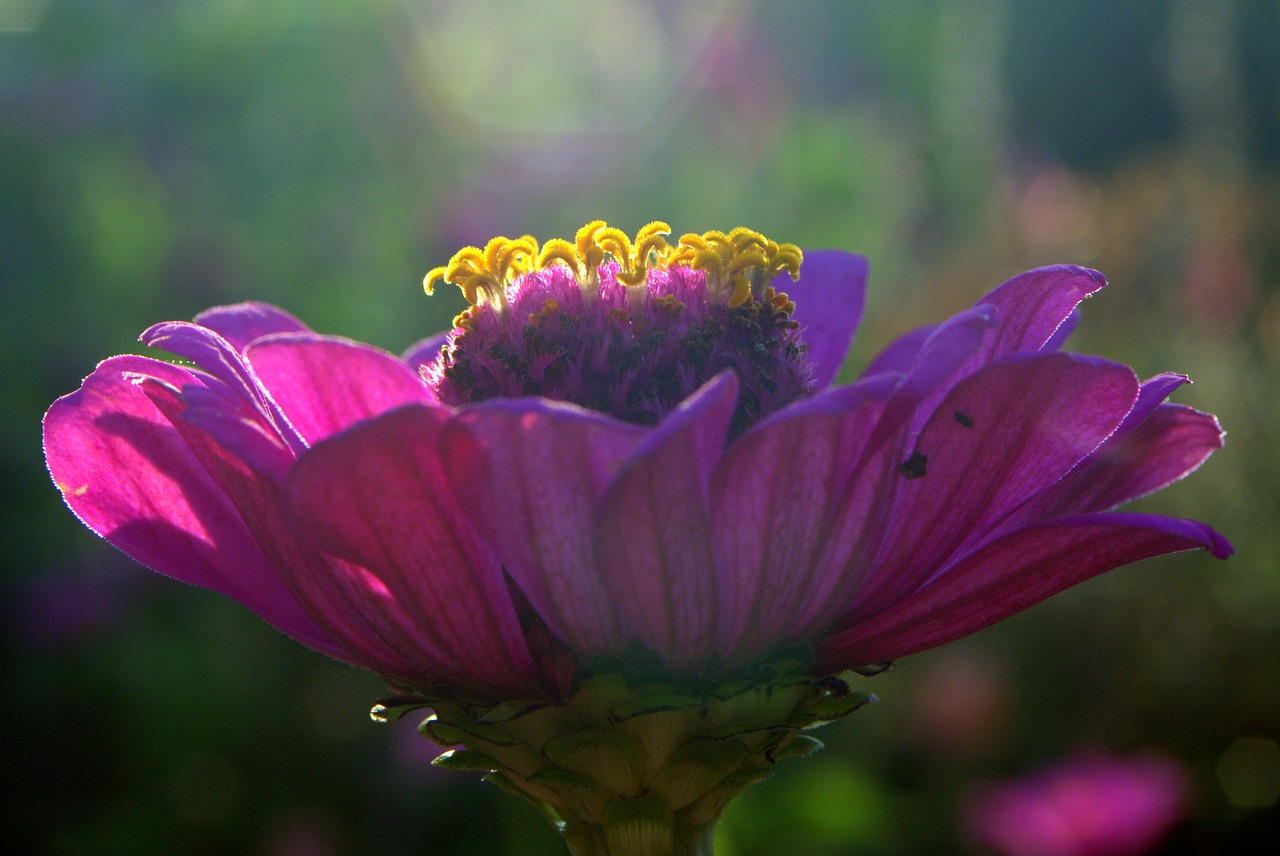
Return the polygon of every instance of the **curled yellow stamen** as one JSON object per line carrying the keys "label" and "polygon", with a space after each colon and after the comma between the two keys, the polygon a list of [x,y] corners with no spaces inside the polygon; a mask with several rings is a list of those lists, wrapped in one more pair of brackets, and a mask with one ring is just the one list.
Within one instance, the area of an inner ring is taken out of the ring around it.
{"label": "curled yellow stamen", "polygon": [[540,247],[536,239],[528,235],[513,239],[497,236],[482,248],[468,246],[457,252],[446,266],[431,269],[422,281],[429,295],[439,281],[457,286],[470,304],[491,303],[500,310],[506,302],[506,289],[522,275],[562,264],[569,268],[584,291],[594,294],[599,266],[609,258],[618,265],[617,280],[630,288],[644,284],[650,268],[684,267],[705,272],[709,296],[732,308],[741,305],[754,293],[762,293],[777,306],[793,306],[785,295],[775,295],[764,287],[775,275],[785,272],[797,280],[803,258],[801,250],[794,244],[777,244],[760,233],[740,226],[728,232],[685,233],[673,246],[667,241],[671,226],[658,220],[645,225],[633,238],[597,219],[577,230],[573,242],[553,238]]}

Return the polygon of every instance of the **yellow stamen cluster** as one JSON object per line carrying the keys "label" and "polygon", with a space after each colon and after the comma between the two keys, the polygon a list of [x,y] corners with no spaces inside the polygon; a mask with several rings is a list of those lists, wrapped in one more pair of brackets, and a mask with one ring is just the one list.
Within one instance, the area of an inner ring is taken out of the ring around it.
{"label": "yellow stamen cluster", "polygon": [[742,304],[776,274],[785,271],[797,280],[803,254],[796,245],[775,243],[757,232],[740,227],[727,232],[684,233],[673,247],[667,240],[671,228],[664,222],[652,222],[641,229],[632,240],[622,231],[597,220],[579,229],[573,242],[555,238],[541,245],[530,235],[515,238],[495,237],[484,248],[466,247],[453,256],[448,265],[431,269],[423,280],[427,294],[432,293],[437,280],[458,286],[470,304],[493,303],[499,308],[506,304],[506,289],[522,274],[560,264],[569,267],[584,290],[598,286],[598,267],[608,259],[618,263],[617,281],[633,288],[645,284],[648,268],[681,266],[706,272],[709,294],[732,308]]}

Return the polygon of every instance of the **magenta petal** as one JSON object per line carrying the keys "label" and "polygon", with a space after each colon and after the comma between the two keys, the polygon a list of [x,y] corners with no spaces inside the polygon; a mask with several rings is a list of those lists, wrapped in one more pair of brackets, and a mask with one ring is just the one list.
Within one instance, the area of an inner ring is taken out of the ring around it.
{"label": "magenta petal", "polygon": [[298,461],[286,485],[284,501],[296,530],[309,544],[368,569],[384,587],[380,598],[415,623],[402,629],[414,641],[418,670],[469,687],[516,693],[532,692],[535,672],[499,564],[460,512],[448,488],[439,454],[440,433],[450,414],[447,410],[427,405],[407,405],[320,442]]}
{"label": "magenta petal", "polygon": [[866,257],[835,250],[805,250],[799,280],[794,282],[784,273],[773,280],[772,285],[777,291],[788,293],[797,306],[792,317],[801,324],[801,337],[806,346],[806,353],[814,365],[814,379],[819,389],[826,387],[833,381],[846,356],[863,311],[868,270]]}
{"label": "magenta petal", "polygon": [[407,403],[429,401],[431,397],[418,375],[397,357],[374,347],[342,338],[297,333],[274,335],[255,342],[245,351],[245,358],[294,428],[309,445],[355,424]]}
{"label": "magenta petal", "polygon": [[332,642],[296,603],[253,538],[238,511],[180,435],[140,387],[136,379],[150,377],[155,384],[196,386],[200,380],[183,368],[141,357],[121,356],[102,362],[79,390],[55,401],[44,420],[44,449],[50,472],[70,508],[88,527],[134,559],[166,575],[229,595],[290,635],[315,648],[337,654]]}
{"label": "magenta petal", "polygon": [[217,332],[238,351],[243,351],[248,344],[257,338],[276,333],[308,331],[308,327],[293,315],[275,306],[259,302],[247,302],[238,304],[214,307],[198,314],[193,323]]}
{"label": "magenta petal", "polygon": [[1130,410],[1138,393],[1138,381],[1128,367],[1096,359],[1055,352],[1022,356],[992,365],[956,385],[926,424],[909,456],[905,457],[895,478],[893,507],[886,529],[890,533],[875,562],[875,572],[858,595],[855,615],[868,615],[899,599],[933,574],[961,544],[972,544],[1024,502],[1058,480],[1104,441]]}
{"label": "magenta petal", "polygon": [[1231,546],[1217,533],[1200,522],[1139,514],[1101,514],[1054,520],[1014,532],[984,546],[908,597],[826,640],[819,649],[824,668],[836,669],[887,661],[947,642],[980,630],[1087,579],[1120,566],[1167,553],[1203,547],[1220,559],[1232,554]]}
{"label": "magenta petal", "polygon": [[441,447],[448,474],[461,507],[496,551],[503,565],[551,630],[581,655],[613,654],[625,647],[617,611],[594,557],[595,520],[602,492],[648,430],[567,404],[537,399],[510,399],[483,403],[465,410],[446,428]]}
{"label": "magenta petal", "polygon": [[714,473],[711,504],[714,538],[721,571],[721,611],[718,647],[724,659],[747,661],[781,639],[805,639],[840,610],[839,590],[846,578],[841,568],[818,561],[831,535],[832,519],[879,412],[897,382],[894,376],[882,375],[851,386],[834,388],[784,409],[733,443]]}
{"label": "magenta petal", "polygon": [[677,407],[643,440],[622,472],[606,490],[602,501],[598,527],[597,560],[627,628],[640,641],[678,668],[691,666],[713,654],[717,632],[719,593],[716,586],[717,570],[711,541],[708,504],[710,475],[720,457],[736,401],[739,383],[731,372],[720,373]]}
{"label": "magenta petal", "polygon": [[158,395],[174,397],[181,402],[180,419],[201,429],[256,473],[271,480],[280,481],[295,459],[293,452],[284,443],[259,412],[243,399],[221,388],[187,385],[180,392],[149,378],[138,385],[154,401]]}
{"label": "magenta petal", "polygon": [[242,398],[260,411],[271,428],[276,431],[295,454],[303,450],[305,445],[285,419],[239,351],[220,335],[211,329],[187,322],[164,322],[148,328],[140,338],[146,344],[190,360],[226,387],[227,391]]}

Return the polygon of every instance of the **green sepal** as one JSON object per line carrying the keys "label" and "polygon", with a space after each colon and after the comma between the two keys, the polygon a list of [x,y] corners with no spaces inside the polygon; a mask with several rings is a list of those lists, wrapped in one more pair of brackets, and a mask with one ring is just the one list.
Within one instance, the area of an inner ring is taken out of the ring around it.
{"label": "green sepal", "polygon": [[806,757],[823,748],[825,744],[816,738],[802,734],[795,737],[781,746],[767,751],[765,755],[766,759],[772,763],[790,757]]}
{"label": "green sepal", "polygon": [[648,713],[699,709],[705,705],[705,699],[698,696],[676,693],[669,693],[645,697],[633,703],[619,706],[613,709],[613,713],[618,720],[625,720]]}
{"label": "green sepal", "polygon": [[556,762],[585,748],[599,745],[611,750],[616,750],[628,753],[640,753],[642,750],[638,741],[634,738],[620,732],[584,731],[564,735],[548,741],[542,748],[543,755],[552,761]]}
{"label": "green sepal", "polygon": [[850,692],[840,696],[833,695],[824,698],[792,718],[789,724],[794,727],[806,729],[818,727],[843,717],[867,705],[879,701],[875,694],[863,692]]}
{"label": "green sepal", "polygon": [[543,700],[525,699],[517,699],[502,702],[490,708],[477,719],[477,723],[496,724],[514,720],[534,711],[545,707],[552,706],[552,702]]}
{"label": "green sepal", "polygon": [[519,798],[534,805],[547,821],[559,832],[563,832],[565,823],[553,806],[541,800],[536,799],[512,782],[510,778],[502,772],[494,771],[484,776],[481,780],[491,783],[506,793]]}
{"label": "green sepal", "polygon": [[555,767],[548,767],[527,777],[528,781],[533,784],[553,787],[558,786],[565,786],[588,789],[599,789],[601,786],[587,776],[571,771]]}
{"label": "green sepal", "polygon": [[443,769],[473,771],[483,771],[492,772],[504,769],[502,765],[486,754],[477,751],[466,749],[451,749],[438,756],[432,761],[432,765]]}
{"label": "green sepal", "polygon": [[424,720],[418,727],[420,732],[441,746],[455,746],[469,743],[474,740],[480,740],[498,746],[506,747],[518,745],[521,741],[502,729],[483,723],[463,725],[445,722],[433,715]]}
{"label": "green sepal", "polygon": [[679,748],[672,756],[668,764],[687,763],[694,763],[716,768],[732,769],[743,763],[749,754],[746,746],[739,741],[716,739],[702,739],[690,742]]}
{"label": "green sepal", "polygon": [[766,766],[754,766],[735,771],[724,777],[721,781],[721,785],[730,785],[745,786],[767,780],[774,775],[774,770]]}
{"label": "green sepal", "polygon": [[430,706],[430,700],[417,696],[399,695],[376,700],[370,711],[370,717],[375,721],[387,723],[397,721],[407,714]]}
{"label": "green sepal", "polygon": [[791,726],[786,722],[780,723],[776,721],[755,720],[743,722],[731,722],[706,734],[710,738],[720,740],[789,730]]}

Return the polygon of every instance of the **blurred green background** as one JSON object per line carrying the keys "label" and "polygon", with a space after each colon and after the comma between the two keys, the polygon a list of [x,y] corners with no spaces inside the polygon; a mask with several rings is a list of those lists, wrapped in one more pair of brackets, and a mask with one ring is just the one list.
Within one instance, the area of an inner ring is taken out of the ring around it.
{"label": "blurred green background", "polygon": [[224,598],[147,573],[81,528],[50,485],[39,454],[39,415],[106,356],[135,350],[141,329],[215,304],[256,298],[281,304],[314,326],[397,350],[443,327],[461,304],[456,294],[421,295],[420,277],[459,247],[497,234],[563,236],[598,216],[631,231],[656,218],[683,232],[748,225],[783,241],[861,251],[872,259],[871,302],[847,372],[906,327],[945,318],[1009,275],[1043,262],[1074,261],[1104,270],[1113,286],[1087,303],[1072,347],[1132,363],[1141,375],[1179,369],[1195,379],[1176,399],[1220,414],[1229,444],[1190,480],[1141,503],[1142,509],[1202,518],[1223,530],[1240,552],[1225,564],[1198,553],[1155,560],[1093,581],[976,637],[909,659],[867,683],[884,701],[826,730],[827,750],[743,794],[722,823],[721,854],[971,854],[958,817],[973,783],[1020,773],[1081,750],[1158,751],[1182,760],[1193,782],[1188,817],[1163,843],[1160,853],[1246,853],[1280,829],[1280,574],[1280,435],[1275,380],[1280,356],[1280,3],[1270,0],[910,0],[903,2],[371,0],[0,0],[0,455],[3,513],[4,838],[26,854],[559,854],[562,846],[529,808],[464,774],[433,770],[412,722],[378,727],[365,714],[380,681],[303,650]]}

